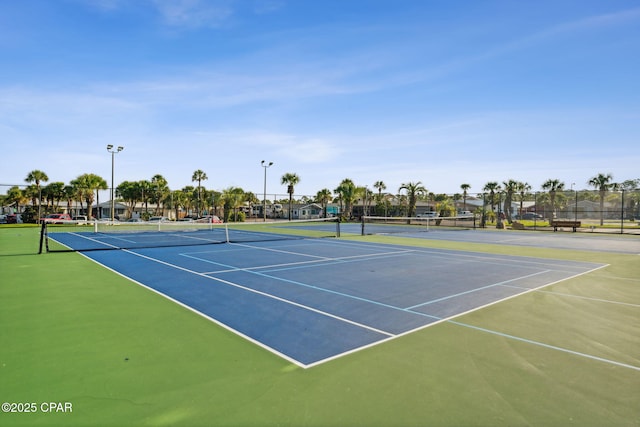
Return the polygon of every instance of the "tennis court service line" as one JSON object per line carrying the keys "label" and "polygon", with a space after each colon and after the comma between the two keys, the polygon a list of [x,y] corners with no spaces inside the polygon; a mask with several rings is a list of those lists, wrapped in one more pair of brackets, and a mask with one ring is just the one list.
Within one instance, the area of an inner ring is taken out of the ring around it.
{"label": "tennis court service line", "polygon": [[310,267],[352,262],[377,258],[386,258],[404,255],[408,253],[415,253],[415,250],[401,250],[389,252],[383,252],[368,254],[346,256],[344,257],[330,257],[307,254],[295,252],[236,243],[231,243],[231,245],[245,247],[249,249],[254,249],[276,252],[303,257],[318,258],[310,261],[300,261],[251,267],[238,267],[210,260],[193,255],[203,253],[209,253],[205,251],[178,254],[181,256],[197,260],[202,262],[229,268],[226,270],[220,270],[208,272],[205,274],[212,274],[239,271],[267,270],[271,272]]}
{"label": "tennis court service line", "polygon": [[275,267],[295,265],[303,265],[323,263],[330,259],[330,258],[301,254],[297,255],[312,257],[317,259],[306,261],[301,261],[264,266],[248,267],[238,267],[199,257],[192,254],[204,253],[208,253],[200,251],[201,252],[189,253],[180,253],[179,256],[181,256],[210,264],[227,268],[224,270],[220,270],[204,272],[203,274],[211,274],[226,273],[238,271],[247,271],[271,267],[275,266]]}
{"label": "tennis court service line", "polygon": [[[219,271],[214,273],[241,271],[267,278],[311,289],[344,297],[395,310],[409,313],[423,317],[427,317],[432,319],[441,320],[439,317],[419,312],[412,311],[408,309],[387,304],[377,301],[325,288],[320,287],[306,283],[271,275],[260,271],[254,271],[258,268],[266,268],[270,266],[247,268],[239,268],[222,263],[211,261],[207,262],[229,268],[229,270]],[[374,328],[368,328],[377,332],[385,334],[392,337],[397,335],[389,332],[378,330]],[[215,278],[206,274],[194,272],[196,274],[202,275],[206,277]],[[357,260],[350,260],[344,262],[354,262]],[[187,271],[191,271],[180,267],[176,267]],[[273,270],[274,271],[281,271],[287,269]],[[320,264],[324,266],[329,264]],[[194,259],[200,260],[199,257]],[[339,261],[339,258],[334,259]],[[369,257],[373,255],[368,254]],[[148,258],[154,260],[154,258]],[[158,262],[165,263],[163,261]],[[167,265],[172,265],[167,263]]]}
{"label": "tennis court service line", "polygon": [[[106,243],[102,240],[86,236],[75,232],[72,232],[68,234],[70,234],[80,238],[94,242],[102,245],[116,249],[119,249],[119,247],[111,244]],[[124,239],[119,239],[130,243],[134,243],[134,242]]]}
{"label": "tennis court service line", "polygon": [[318,314],[338,320],[365,329],[391,337],[396,336],[389,332],[380,330],[364,324],[332,314],[328,312],[321,310],[280,297],[248,287],[226,280],[195,271],[173,264],[129,250],[124,250],[122,251],[157,263],[202,277],[244,290],[250,292],[288,304],[314,312]]}

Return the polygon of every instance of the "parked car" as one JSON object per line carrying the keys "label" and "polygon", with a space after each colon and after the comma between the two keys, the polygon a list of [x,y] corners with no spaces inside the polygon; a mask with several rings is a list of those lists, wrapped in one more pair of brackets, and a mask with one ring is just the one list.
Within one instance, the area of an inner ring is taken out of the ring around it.
{"label": "parked car", "polygon": [[52,223],[61,223],[64,221],[71,221],[72,217],[68,214],[64,213],[60,213],[56,214],[50,214],[45,217],[40,219],[41,222]]}
{"label": "parked car", "polygon": [[139,223],[146,222],[139,218],[131,218],[126,221],[126,222],[131,223]]}
{"label": "parked car", "polygon": [[166,222],[170,221],[169,218],[161,216],[154,216],[149,218],[149,222]]}
{"label": "parked car", "polygon": [[75,217],[71,218],[79,224],[86,224],[88,220],[87,221],[87,216],[81,215],[77,216],[73,216]]}
{"label": "parked car", "polygon": [[439,216],[437,212],[427,212],[425,213],[417,214],[416,217],[421,218],[434,218]]}
{"label": "parked car", "polygon": [[468,211],[462,210],[464,211],[460,211],[457,215],[458,218],[465,220],[470,220],[474,218],[474,216],[472,212],[467,210]]}
{"label": "parked car", "polygon": [[[544,219],[542,215],[534,213],[528,212],[523,214],[521,219],[526,220],[542,220]],[[520,219],[518,215],[516,218],[516,219]]]}
{"label": "parked car", "polygon": [[0,214],[0,224],[6,224],[7,222],[7,215],[2,214],[1,216]]}
{"label": "parked car", "polygon": [[219,217],[214,215],[209,215],[211,216],[207,216],[197,219],[196,222],[201,223],[221,223],[223,222]]}
{"label": "parked car", "polygon": [[7,224],[12,224],[23,223],[22,216],[22,214],[8,214],[10,215],[6,215],[6,218]]}

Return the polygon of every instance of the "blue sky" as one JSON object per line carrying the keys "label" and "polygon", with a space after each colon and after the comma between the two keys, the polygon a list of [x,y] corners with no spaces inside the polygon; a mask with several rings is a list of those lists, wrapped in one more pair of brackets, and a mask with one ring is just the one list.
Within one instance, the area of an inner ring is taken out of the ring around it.
{"label": "blue sky", "polygon": [[480,192],[487,182],[514,179],[529,183],[535,191],[550,177],[586,189],[588,180],[599,173],[612,173],[615,181],[640,178],[640,2],[619,0],[455,1],[417,0],[0,0],[0,184],[21,184],[32,169],[44,170],[52,181],[68,182],[83,173],[96,173],[111,182],[111,156],[106,150],[106,144],[123,145],[124,151],[116,155],[116,181],[149,179],[156,174],[164,175],[173,190],[192,184],[191,175],[199,168],[209,175],[205,187],[220,190],[235,185],[262,195],[264,173],[260,160],[275,162],[267,172],[267,193],[287,193],[279,178],[289,171],[301,176],[295,193],[311,195],[324,188],[335,189],[344,177],[369,188],[380,179],[393,194],[403,182],[421,182],[430,192],[459,193],[461,183],[471,184],[471,192]]}

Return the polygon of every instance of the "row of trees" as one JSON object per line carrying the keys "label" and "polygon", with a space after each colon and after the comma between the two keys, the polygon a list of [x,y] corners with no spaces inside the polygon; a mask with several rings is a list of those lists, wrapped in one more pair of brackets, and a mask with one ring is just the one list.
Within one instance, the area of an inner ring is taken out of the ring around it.
{"label": "row of trees", "polygon": [[[222,211],[228,213],[234,213],[233,218],[237,218],[239,209],[247,203],[254,205],[260,203],[255,194],[236,187],[229,187],[221,192],[205,189],[201,183],[209,178],[203,170],[196,170],[192,176],[192,182],[197,182],[197,186],[186,186],[179,190],[170,190],[167,180],[161,175],[154,175],[151,180],[125,181],[115,188],[115,197],[126,204],[130,218],[136,206],[143,204],[145,213],[149,213],[148,204],[155,205],[154,215],[162,215],[168,209],[174,209],[178,218],[180,209],[195,216],[201,216],[207,212],[212,213]],[[99,204],[99,191],[109,189],[106,179],[94,174],[82,174],[68,184],[61,182],[54,182],[44,185],[50,180],[46,173],[40,170],[30,171],[25,180],[30,185],[23,189],[18,186],[11,187],[5,196],[1,196],[2,206],[15,206],[17,211],[30,202],[32,207],[37,205],[37,212],[28,211],[30,220],[41,217],[46,213],[59,211],[64,202],[68,211],[79,202],[81,211],[86,212],[89,219],[93,215],[91,207],[94,203]],[[288,185],[289,203],[293,201],[294,187],[300,180],[296,173],[287,173],[282,178],[282,183]]]}
{"label": "row of trees", "polygon": [[[513,216],[513,206],[514,196],[519,196],[520,206],[520,211],[522,211],[522,205],[523,201],[527,200],[532,190],[531,185],[525,182],[513,180],[503,181],[502,186],[497,182],[489,182],[483,188],[483,192],[487,193],[489,202],[493,210],[504,194],[504,203],[502,210],[507,221],[511,224]],[[612,174],[605,174],[601,173],[588,180],[587,184],[597,190],[599,195],[600,213],[600,225],[603,225],[605,208],[604,210],[605,197],[609,191],[632,191],[640,188],[640,179],[635,179],[627,180],[621,183],[614,182]],[[547,202],[549,207],[548,211],[550,220],[552,218],[556,208],[558,206],[556,198],[566,190],[566,184],[558,179],[549,179],[542,184],[541,188],[548,196]],[[634,205],[640,203],[635,194],[628,199],[632,209]],[[464,183],[461,187],[465,193],[471,187]],[[571,187],[576,184],[574,182]]]}
{"label": "row of trees", "polygon": [[[203,170],[196,170],[190,179],[198,186],[186,186],[179,190],[170,190],[167,180],[159,174],[148,180],[122,182],[115,189],[116,198],[126,204],[130,217],[136,206],[144,205],[144,211],[149,213],[148,204],[155,206],[155,215],[163,215],[167,209],[175,209],[175,216],[179,218],[179,210],[199,216],[208,213],[219,214],[222,210],[227,220],[237,218],[240,208],[247,205],[259,205],[260,201],[257,196],[238,187],[230,187],[220,192],[206,189],[201,184],[209,178]],[[462,201],[465,211],[467,200],[470,196],[471,184],[461,184],[461,193],[450,195],[430,193],[420,181],[401,184],[395,195],[384,191],[388,188],[383,181],[376,181],[373,185],[377,193],[365,186],[357,186],[352,179],[346,178],[333,190],[325,188],[317,192],[315,197],[302,197],[301,201],[306,203],[313,202],[320,204],[325,212],[329,203],[339,204],[342,216],[349,218],[353,215],[353,206],[359,202],[363,205],[363,213],[373,213],[379,215],[398,215],[415,216],[417,201],[431,201],[441,215],[448,216],[455,214],[457,202]],[[59,181],[43,186],[49,179],[45,172],[34,170],[24,180],[31,185],[22,191],[19,187],[12,187],[4,198],[2,205],[24,205],[31,201],[31,206],[38,206],[38,218],[43,207],[45,212],[59,211],[62,203],[66,203],[68,210],[77,201],[90,217],[93,203],[99,204],[99,191],[109,189],[106,180],[95,174],[82,174],[67,185]],[[527,183],[511,179],[503,182],[487,182],[480,193],[492,211],[501,208],[509,224],[514,217],[513,202],[519,200],[521,204],[531,196],[532,186]],[[612,174],[597,174],[586,183],[598,190],[602,213],[606,193],[611,190],[632,190],[640,188],[640,179],[628,180],[621,183],[613,182]],[[541,189],[546,192],[551,212],[556,207],[556,198],[566,189],[566,183],[556,179],[549,179],[542,184]],[[287,187],[290,220],[295,187],[301,179],[296,173],[286,173],[281,178],[281,183]]]}
{"label": "row of trees", "polygon": [[[81,206],[85,203],[87,207],[93,206],[95,190],[96,200],[99,196],[98,190],[106,190],[108,186],[106,180],[95,174],[84,174],[79,176],[67,185],[61,182],[54,182],[43,187],[42,184],[50,180],[44,171],[34,170],[27,175],[25,181],[31,184],[23,190],[16,186],[9,189],[7,195],[3,197],[2,205],[15,205],[17,210],[31,201],[31,206],[37,206],[37,212],[28,211],[30,217],[40,218],[46,211],[58,211],[62,201],[66,201],[69,206],[74,201],[80,202]],[[25,218],[29,221],[34,218]]]}

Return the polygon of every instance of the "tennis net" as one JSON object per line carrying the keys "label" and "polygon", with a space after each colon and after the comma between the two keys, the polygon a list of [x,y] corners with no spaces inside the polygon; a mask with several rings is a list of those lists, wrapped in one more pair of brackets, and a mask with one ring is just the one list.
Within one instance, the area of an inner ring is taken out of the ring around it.
{"label": "tennis net", "polygon": [[475,216],[471,216],[447,217],[389,217],[367,216],[362,217],[362,235],[427,232],[426,231],[452,229],[476,229],[476,221]]}
{"label": "tennis net", "polygon": [[340,223],[334,218],[321,219],[263,222],[213,223],[181,222],[170,221],[157,223],[145,222],[136,223],[118,222],[90,222],[82,225],[72,221],[53,224],[49,223],[42,223],[39,253],[46,252],[90,251],[103,250],[152,248],[157,247],[186,246],[299,239],[340,237]]}

